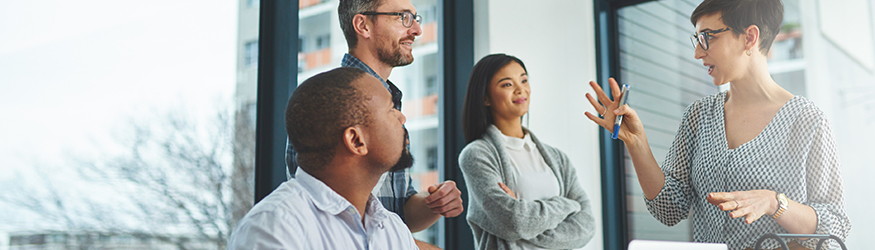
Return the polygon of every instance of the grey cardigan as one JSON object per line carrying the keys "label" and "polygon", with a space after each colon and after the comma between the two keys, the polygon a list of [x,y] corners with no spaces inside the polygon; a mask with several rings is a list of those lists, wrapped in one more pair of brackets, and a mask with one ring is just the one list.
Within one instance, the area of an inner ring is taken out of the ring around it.
{"label": "grey cardigan", "polygon": [[549,198],[531,201],[514,199],[499,187],[498,182],[504,183],[513,191],[516,187],[516,179],[521,178],[513,174],[510,155],[506,152],[501,132],[493,126],[489,126],[483,137],[468,144],[461,152],[459,162],[469,192],[467,220],[473,232],[475,244],[478,249],[521,249],[521,243],[526,242],[545,248],[556,249],[580,248],[589,242],[595,233],[595,221],[590,208],[591,203],[578,181],[576,173],[566,155],[557,149],[542,143],[524,127],[524,131],[530,135],[547,164],[558,178],[561,195]]}

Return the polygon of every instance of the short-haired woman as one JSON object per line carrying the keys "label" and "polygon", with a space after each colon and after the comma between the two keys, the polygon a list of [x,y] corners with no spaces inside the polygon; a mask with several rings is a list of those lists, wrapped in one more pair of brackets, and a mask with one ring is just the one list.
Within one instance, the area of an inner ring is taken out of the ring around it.
{"label": "short-haired woman", "polygon": [[[728,90],[700,99],[689,106],[683,116],[678,132],[661,168],[655,160],[648,144],[642,122],[633,109],[626,105],[621,107],[604,93],[596,83],[590,82],[602,105],[587,93],[587,98],[604,119],[587,112],[588,118],[607,129],[612,128],[615,115],[625,115],[619,135],[631,157],[650,212],[656,219],[670,226],[692,215],[694,241],[727,243],[730,249],[752,248],[758,238],[767,233],[830,234],[845,238],[851,227],[845,210],[841,172],[834,139],[826,116],[813,102],[801,96],[796,96],[779,86],[770,76],[767,64],[767,54],[783,20],[783,6],[780,0],[704,0],[692,14],[691,21],[697,31],[694,37],[695,58],[702,60],[715,85],[731,84]],[[815,248],[816,238],[790,242],[794,249]],[[611,78],[610,83],[616,101],[617,83]],[[767,241],[765,248],[778,248],[777,242]]]}

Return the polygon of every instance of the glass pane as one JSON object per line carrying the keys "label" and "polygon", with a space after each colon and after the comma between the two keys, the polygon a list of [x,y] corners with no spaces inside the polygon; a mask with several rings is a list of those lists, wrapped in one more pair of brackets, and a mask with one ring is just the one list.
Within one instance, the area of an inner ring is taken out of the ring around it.
{"label": "glass pane", "polygon": [[[713,86],[712,79],[701,65],[701,61],[694,58],[694,51],[687,41],[689,36],[695,31],[689,20],[690,15],[702,0],[663,0],[621,8],[618,13],[619,17],[621,78],[623,83],[632,85],[635,90],[628,103],[634,107],[644,122],[652,152],[658,163],[662,164],[676,133],[685,108],[694,101],[719,91],[718,87]],[[774,79],[785,88],[795,94],[805,95],[804,66],[801,43],[802,35],[798,0],[786,0],[783,27],[772,46],[769,56],[770,70]],[[681,221],[677,226],[668,227],[654,219],[645,206],[643,195],[630,158],[626,153],[627,217],[629,221],[630,239],[692,241],[692,228],[689,219]]]}
{"label": "glass pane", "polygon": [[[630,106],[635,107],[645,125],[645,129],[653,153],[658,163],[662,164],[675,135],[685,108],[694,101],[718,91],[707,72],[693,56],[694,51],[687,39],[694,31],[688,17],[701,1],[668,0],[652,2],[626,7],[619,10],[619,18],[621,79],[622,83],[631,85],[634,90],[628,101]],[[666,226],[655,219],[646,208],[642,191],[630,158],[626,153],[624,162],[626,167],[627,212],[630,239],[641,239],[687,241],[692,241],[692,228],[689,220],[685,220],[672,227]]]}
{"label": "glass pane", "polygon": [[238,9],[245,7],[245,1],[125,1],[103,0],[63,1],[7,1],[0,5],[0,91],[0,129],[0,190],[0,249],[223,249],[231,229],[252,204],[252,146],[234,137],[247,136],[234,129],[242,121],[255,122],[238,110],[242,105],[235,104],[235,84],[246,76],[235,70],[235,63],[253,72],[257,61],[257,41],[239,41],[236,47]]}
{"label": "glass pane", "polygon": [[[407,118],[406,126],[410,134],[410,150],[416,160],[414,165],[410,170],[413,181],[413,185],[418,192],[426,191],[428,187],[437,183],[441,180],[438,163],[438,148],[443,146],[443,138],[439,136],[439,123],[438,116],[439,112],[438,98],[443,84],[442,75],[442,55],[439,50],[438,36],[437,32],[440,19],[438,11],[440,0],[411,0],[419,14],[423,17],[421,25],[422,35],[416,38],[413,51],[415,60],[412,64],[394,69],[390,78],[404,93],[402,101],[403,105],[402,112]],[[415,238],[429,243],[438,244],[438,238],[441,222],[427,229],[413,234]]]}
{"label": "glass pane", "polygon": [[[421,36],[417,37],[413,46],[414,63],[393,69],[389,79],[403,92],[402,111],[407,118],[406,126],[410,134],[410,148],[415,159],[414,166],[410,169],[414,188],[418,191],[427,190],[428,186],[435,184],[440,180],[439,171],[442,166],[438,166],[438,150],[444,140],[439,135],[438,100],[442,85],[442,57],[437,34],[441,20],[441,0],[413,0],[412,2],[423,19],[421,25],[423,32]],[[299,20],[298,84],[314,75],[340,66],[342,57],[349,50],[339,24],[337,13],[338,0],[326,1],[300,1]],[[415,238],[438,245],[441,221],[430,228],[413,234]]]}
{"label": "glass pane", "polygon": [[234,155],[232,175],[235,179],[232,183],[234,206],[232,210],[230,227],[232,231],[236,225],[246,214],[253,205],[254,199],[255,147],[256,140],[257,88],[258,57],[260,0],[237,0],[238,13],[236,36],[236,84],[234,90],[234,126],[233,149]]}
{"label": "glass pane", "polygon": [[774,80],[785,89],[796,95],[807,96],[805,76],[805,61],[802,42],[803,38],[800,8],[798,0],[784,0],[784,18],[781,29],[775,39],[769,52],[768,59],[769,70]]}

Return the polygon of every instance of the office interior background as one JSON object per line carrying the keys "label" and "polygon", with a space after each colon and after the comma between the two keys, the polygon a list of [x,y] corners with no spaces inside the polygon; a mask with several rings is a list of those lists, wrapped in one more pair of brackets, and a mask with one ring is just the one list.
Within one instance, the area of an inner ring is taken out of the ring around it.
{"label": "office interior background", "polygon": [[[0,246],[0,250],[89,248],[112,249],[223,249],[233,227],[255,202],[286,178],[283,158],[285,135],[282,116],[287,98],[296,85],[308,77],[338,66],[347,48],[337,20],[337,0],[263,1],[255,0],[118,2],[106,0],[60,1],[44,0],[0,2],[0,142]],[[693,58],[689,14],[702,0],[557,0],[553,1],[483,0],[411,0],[422,17],[423,34],[414,43],[414,64],[394,69],[390,78],[404,93],[404,110],[411,135],[411,149],[417,161],[411,171],[418,190],[448,178],[464,183],[455,157],[463,146],[459,117],[468,75],[475,61],[489,53],[507,53],[521,58],[527,64],[532,88],[531,107],[524,124],[543,141],[567,152],[591,201],[598,226],[595,238],[584,249],[624,249],[629,239],[689,241],[692,233],[688,221],[668,228],[648,214],[633,169],[621,145],[582,115],[591,108],[585,97],[590,79],[604,84],[609,76],[636,88],[629,101],[643,119],[655,157],[661,162],[677,129],[684,108],[693,101],[728,87],[715,87],[700,61]],[[868,194],[875,171],[869,158],[875,148],[875,0],[785,0],[784,23],[770,54],[769,65],[773,78],[786,89],[814,101],[829,117],[838,147],[844,177],[846,208],[853,225],[846,242],[850,249],[866,249],[866,236],[875,234],[875,215],[867,212],[875,203]],[[472,249],[473,241],[462,216],[441,221],[414,237],[450,249]]]}

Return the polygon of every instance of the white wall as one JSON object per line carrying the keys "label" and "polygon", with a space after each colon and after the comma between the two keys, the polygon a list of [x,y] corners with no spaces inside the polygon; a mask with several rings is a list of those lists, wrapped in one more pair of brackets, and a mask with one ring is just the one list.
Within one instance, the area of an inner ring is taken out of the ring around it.
{"label": "white wall", "polygon": [[579,178],[592,203],[593,214],[596,219],[596,235],[584,249],[603,249],[602,223],[598,133],[598,127],[582,115],[584,111],[593,111],[584,94],[590,90],[588,82],[596,79],[594,23],[592,0],[557,0],[544,2],[512,0],[476,0],[475,5],[475,61],[490,53],[504,53],[518,57],[526,64],[532,89],[528,128],[544,142],[558,148],[567,154],[578,173]]}
{"label": "white wall", "polygon": [[[840,1],[841,9],[853,9],[855,13],[864,12],[865,19],[857,18],[857,23],[845,18],[846,12],[824,11],[820,8],[823,3],[816,0],[800,0],[800,7],[803,15],[804,51],[806,62],[806,79],[807,97],[816,103],[828,116],[834,133],[843,172],[846,209],[852,225],[851,233],[846,240],[848,249],[871,249],[871,238],[875,233],[875,215],[871,211],[875,204],[875,199],[871,199],[872,182],[875,175],[872,157],[875,152],[875,86],[875,73],[869,65],[875,64],[872,40],[875,25],[872,18],[875,8],[873,1]],[[867,44],[860,44],[837,42],[836,34],[846,34],[843,39],[850,39],[857,35],[866,35]],[[837,23],[833,20],[845,20],[845,23]],[[860,32],[861,27],[870,30]]]}

